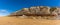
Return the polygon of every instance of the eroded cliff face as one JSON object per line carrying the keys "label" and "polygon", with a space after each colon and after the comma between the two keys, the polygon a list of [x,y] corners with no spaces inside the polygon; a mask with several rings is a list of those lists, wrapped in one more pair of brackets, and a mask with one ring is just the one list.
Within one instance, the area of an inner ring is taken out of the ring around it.
{"label": "eroded cliff face", "polygon": [[36,6],[36,7],[24,8],[21,10],[13,13],[10,15],[28,15],[26,16],[30,15],[34,16],[33,15],[37,16],[36,15],[42,16],[41,15],[43,16],[46,15],[58,15],[59,12],[60,14],[59,9],[60,8],[53,7],[41,6]]}
{"label": "eroded cliff face", "polygon": [[17,16],[15,17],[20,16],[18,17],[22,16],[26,16],[27,18],[27,16],[32,17],[33,16],[38,18],[40,17],[38,16],[43,17],[47,18],[45,17],[54,18],[56,19],[60,14],[60,8],[54,7],[42,6],[34,6],[36,7],[24,8],[13,13],[8,16]]}

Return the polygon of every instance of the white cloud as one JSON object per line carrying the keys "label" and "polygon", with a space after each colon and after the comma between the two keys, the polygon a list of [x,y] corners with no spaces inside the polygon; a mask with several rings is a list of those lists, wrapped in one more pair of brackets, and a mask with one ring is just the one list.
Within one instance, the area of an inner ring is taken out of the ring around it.
{"label": "white cloud", "polygon": [[10,13],[6,10],[0,10],[0,16],[5,16],[9,14]]}
{"label": "white cloud", "polygon": [[7,12],[7,10],[0,10],[0,12]]}

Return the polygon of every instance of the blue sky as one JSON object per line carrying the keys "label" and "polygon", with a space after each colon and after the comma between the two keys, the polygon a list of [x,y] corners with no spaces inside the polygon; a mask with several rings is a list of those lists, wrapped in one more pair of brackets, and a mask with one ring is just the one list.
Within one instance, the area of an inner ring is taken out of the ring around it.
{"label": "blue sky", "polygon": [[[3,14],[7,15],[8,14],[16,11],[16,10],[20,10],[20,9],[28,7],[26,8],[28,8],[32,6],[58,6],[59,8],[60,4],[60,0],[0,0],[0,11],[3,10],[7,11],[4,13],[0,12],[0,15]],[[9,13],[7,13],[7,12],[8,12]],[[5,13],[6,13],[7,14],[5,14]]]}

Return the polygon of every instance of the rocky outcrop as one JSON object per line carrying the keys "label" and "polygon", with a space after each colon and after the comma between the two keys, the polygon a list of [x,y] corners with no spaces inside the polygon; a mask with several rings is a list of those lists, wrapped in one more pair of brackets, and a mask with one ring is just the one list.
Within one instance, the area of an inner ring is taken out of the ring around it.
{"label": "rocky outcrop", "polygon": [[29,16],[58,16],[56,15],[60,14],[60,12],[59,8],[54,7],[42,6],[34,6],[36,7],[24,8],[23,9],[18,11],[11,14],[9,15],[12,16],[14,15],[15,16],[20,16],[24,15]]}

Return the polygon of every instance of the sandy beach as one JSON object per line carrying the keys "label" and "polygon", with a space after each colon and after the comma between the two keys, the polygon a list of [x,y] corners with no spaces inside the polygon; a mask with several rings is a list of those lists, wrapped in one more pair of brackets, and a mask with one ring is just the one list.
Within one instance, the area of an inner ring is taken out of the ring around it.
{"label": "sandy beach", "polygon": [[60,25],[60,20],[43,20],[31,19],[22,19],[14,17],[0,17],[0,25]]}

